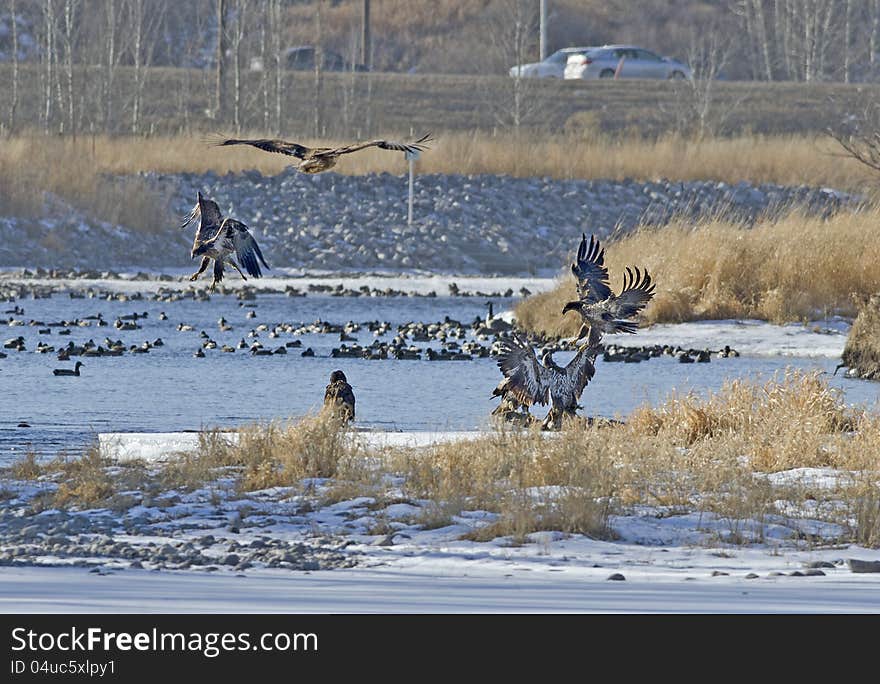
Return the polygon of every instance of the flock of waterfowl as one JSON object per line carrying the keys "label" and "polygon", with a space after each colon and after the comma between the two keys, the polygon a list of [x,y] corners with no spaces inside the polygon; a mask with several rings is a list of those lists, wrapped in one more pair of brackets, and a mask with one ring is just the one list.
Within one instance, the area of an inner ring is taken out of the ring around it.
{"label": "flock of waterfowl", "polygon": [[[600,353],[606,362],[638,362],[664,355],[675,355],[681,363],[708,361],[713,352],[665,347],[629,347],[603,344],[604,335],[637,332],[637,317],[653,297],[655,286],[648,272],[638,267],[626,267],[620,292],[612,292],[603,248],[595,237],[583,235],[570,269],[576,281],[577,299],[564,304],[562,315],[574,310],[583,322],[575,339],[550,341],[514,331],[511,324],[494,315],[490,301],[487,318],[477,317],[469,326],[448,317],[435,323],[413,322],[397,326],[392,340],[380,339],[392,333],[392,324],[383,321],[337,324],[319,320],[311,324],[275,323],[254,325],[236,345],[217,341],[204,330],[199,332],[201,342],[193,357],[204,358],[209,350],[232,353],[242,349],[254,356],[278,355],[303,346],[298,338],[276,346],[256,339],[263,335],[271,340],[282,335],[337,334],[341,343],[329,353],[334,358],[458,361],[494,356],[504,377],[491,395],[502,400],[492,414],[504,420],[527,425],[533,423],[530,406],[550,404],[550,410],[541,428],[558,429],[564,418],[575,416],[581,394],[596,372],[595,361]],[[211,293],[223,279],[226,266],[233,268],[243,279],[260,277],[269,266],[247,225],[233,217],[224,217],[217,202],[198,191],[197,202],[180,227],[198,223],[190,258],[202,257],[199,268],[189,279],[194,282],[213,263]],[[430,134],[410,143],[377,140],[335,148],[311,148],[281,140],[250,140],[228,139],[214,142],[218,146],[249,145],[265,151],[294,156],[300,160],[296,168],[303,173],[319,173],[334,167],[340,156],[371,147],[414,154],[426,149]],[[146,353],[163,345],[162,338],[129,345],[106,336],[102,344],[69,342],[57,350],[59,360],[90,356],[120,356],[126,353]],[[324,404],[338,408],[345,422],[355,419],[355,400],[352,388],[342,370],[334,370],[325,389]],[[31,321],[43,334],[60,325],[59,335],[70,334],[70,327],[109,326],[100,314],[75,320],[50,323]],[[118,316],[112,326],[121,331],[140,330],[139,319],[149,316],[147,312]],[[315,289],[331,295],[355,296],[383,294],[367,287],[349,291],[340,286]],[[564,350],[577,352],[565,368],[555,364],[552,354]],[[79,376],[84,362],[77,360],[74,369],[54,369],[55,376]],[[6,349],[25,351],[24,337],[20,336],[5,342]],[[7,310],[9,325],[21,324],[22,307]],[[35,351],[42,353],[56,352],[55,346],[40,341]],[[363,331],[373,334],[373,342],[361,345],[356,334]],[[217,323],[221,333],[231,332],[233,328],[223,316]],[[160,292],[155,298],[174,302],[180,295]],[[177,330],[182,333],[196,331],[192,324],[178,323]],[[737,356],[735,350],[725,347],[718,356]],[[451,296],[463,296],[454,282],[449,288]],[[309,346],[299,352],[302,357],[316,356]],[[540,363],[532,344],[543,345]],[[254,299],[254,294],[238,292],[240,299]],[[417,346],[418,342],[439,344],[439,348]],[[293,288],[290,297],[306,294]],[[255,318],[255,312],[250,309],[245,318]],[[163,311],[158,319],[169,320]],[[531,294],[523,287],[521,296]]]}

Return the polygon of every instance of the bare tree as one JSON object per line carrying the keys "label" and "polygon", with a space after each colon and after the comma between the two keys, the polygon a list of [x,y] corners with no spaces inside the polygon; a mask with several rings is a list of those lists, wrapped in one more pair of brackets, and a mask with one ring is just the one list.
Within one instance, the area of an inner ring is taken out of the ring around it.
{"label": "bare tree", "polygon": [[223,120],[225,111],[226,95],[226,88],[225,69],[227,48],[226,39],[226,0],[216,0],[217,39],[215,97],[214,115],[216,119]]}
{"label": "bare tree", "polygon": [[690,132],[696,139],[701,139],[716,132],[725,122],[734,109],[729,105],[723,108],[717,106],[715,91],[716,82],[727,64],[732,51],[731,45],[722,38],[720,32],[715,28],[692,31],[687,60],[692,70],[692,78],[684,81],[675,81],[678,127],[681,132]]}
{"label": "bare tree", "polygon": [[65,0],[64,9],[64,27],[66,76],[67,94],[67,128],[69,133],[76,137],[76,125],[74,111],[74,53],[74,22],[79,0]]}
{"label": "bare tree", "polygon": [[236,0],[235,17],[231,38],[231,46],[233,57],[233,122],[237,133],[241,132],[242,125],[241,118],[242,96],[241,62],[242,58],[241,50],[249,8],[249,0]]}
{"label": "bare tree", "polygon": [[872,77],[875,72],[878,31],[880,27],[880,0],[869,0],[869,21],[870,25],[869,42],[868,48],[869,52],[869,61],[871,68]]}
{"label": "bare tree", "polygon": [[[372,51],[371,28],[370,5],[370,0],[363,0],[362,11],[362,29],[361,52],[361,62],[367,70],[372,70]],[[354,55],[351,60],[354,61]]]}
{"label": "bare tree", "polygon": [[10,0],[12,43],[12,81],[11,98],[9,111],[8,126],[10,133],[14,132],[16,124],[16,117],[18,102],[19,68],[18,52],[19,52],[17,23],[18,19],[17,13],[16,0]]}
{"label": "bare tree", "polygon": [[839,126],[828,130],[828,135],[837,142],[842,151],[841,156],[853,159],[876,171],[880,171],[880,105],[874,102],[870,102],[864,106],[859,114],[855,114],[842,112],[842,121]]}
{"label": "bare tree", "polygon": [[268,131],[270,122],[269,93],[269,71],[267,37],[268,24],[270,20],[270,5],[267,3],[261,3],[261,10],[259,40],[261,69],[260,76],[260,85],[262,100],[262,110],[263,130]]}
{"label": "bare tree", "polygon": [[281,38],[282,34],[282,9],[281,0],[271,0],[269,9],[271,33],[271,41],[275,71],[275,129],[276,135],[281,135],[282,104],[283,98],[282,86],[283,82]]}
{"label": "bare tree", "polygon": [[53,67],[56,60],[55,31],[55,9],[54,0],[45,0],[42,7],[43,13],[44,40],[42,56],[44,63],[44,87],[43,92],[44,100],[42,112],[43,118],[44,132],[48,134],[52,121],[52,89],[54,72]]}
{"label": "bare tree", "polygon": [[[527,55],[533,46],[537,25],[536,6],[529,0],[501,0],[496,7],[497,14],[493,17],[489,37],[495,56],[496,66],[500,68],[511,64],[520,65],[527,61]],[[500,126],[512,128],[517,135],[528,117],[534,114],[539,104],[539,98],[529,97],[532,83],[518,71],[504,86],[504,95],[500,101],[489,103]]]}
{"label": "bare tree", "polygon": [[119,52],[116,37],[117,32],[116,21],[116,0],[106,0],[106,15],[107,21],[105,34],[106,40],[104,51],[106,59],[102,84],[102,97],[104,105],[104,127],[107,132],[112,131],[113,113],[114,85],[115,74],[119,56]]}
{"label": "bare tree", "polygon": [[323,47],[322,8],[323,0],[315,0],[315,34],[314,57],[314,135],[316,138],[321,136],[322,130],[322,101],[323,79]]}

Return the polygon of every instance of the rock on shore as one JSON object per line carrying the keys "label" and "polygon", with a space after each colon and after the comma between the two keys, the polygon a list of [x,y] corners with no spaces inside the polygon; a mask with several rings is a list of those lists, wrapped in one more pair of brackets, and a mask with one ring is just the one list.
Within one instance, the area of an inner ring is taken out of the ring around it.
{"label": "rock on shore", "polygon": [[[384,173],[353,177],[330,173],[311,176],[288,170],[271,177],[252,171],[235,174],[144,174],[169,197],[172,213],[180,216],[191,210],[198,189],[217,200],[224,212],[249,224],[271,265],[317,269],[376,269],[513,275],[554,272],[566,263],[582,231],[606,237],[616,230],[630,231],[641,223],[661,226],[674,216],[730,216],[751,224],[759,214],[776,214],[795,204],[822,216],[858,203],[859,198],[830,189],[706,181],[654,182],[520,178],[505,176],[422,175],[415,178],[414,223],[407,226],[407,177]],[[38,220],[0,217],[0,266],[105,268],[142,267],[178,269],[191,267],[189,255],[193,230],[181,231],[173,221],[156,227],[147,240],[135,231],[94,219],[54,198],[49,217]]]}

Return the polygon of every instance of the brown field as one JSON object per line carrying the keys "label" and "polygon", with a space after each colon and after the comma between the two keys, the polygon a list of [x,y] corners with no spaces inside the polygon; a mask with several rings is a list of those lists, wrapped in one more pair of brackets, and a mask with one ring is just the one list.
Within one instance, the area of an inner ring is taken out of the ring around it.
{"label": "brown field", "polygon": [[[213,433],[203,434],[199,450],[158,467],[134,464],[111,468],[94,452],[78,466],[64,459],[42,467],[25,458],[9,474],[19,478],[49,478],[59,485],[49,506],[86,507],[121,501],[117,492],[160,487],[191,491],[220,477],[233,478],[238,493],[281,484],[317,497],[318,504],[360,496],[431,501],[419,523],[428,526],[447,525],[451,516],[470,509],[497,512],[497,521],[471,535],[476,541],[508,535],[519,541],[531,531],[551,529],[609,538],[609,515],[628,513],[641,506],[652,506],[667,514],[708,511],[724,518],[733,533],[747,520],[763,521],[778,513],[777,501],[788,502],[790,512],[812,501],[811,515],[843,525],[845,541],[880,546],[880,509],[876,485],[880,469],[880,418],[853,409],[818,374],[793,371],[765,382],[735,381],[709,397],[673,396],[660,406],[638,409],[625,424],[594,425],[572,424],[549,440],[538,432],[499,431],[478,439],[419,450],[405,449],[367,450],[329,414],[319,414],[296,424],[250,426],[242,430],[240,446],[231,447]],[[837,484],[828,490],[801,483],[776,487],[760,474],[807,466],[836,468],[841,473]],[[330,477],[329,485],[316,493],[311,477]]]}
{"label": "brown field", "polygon": [[[656,295],[643,314],[648,323],[727,318],[756,318],[779,323],[811,319],[828,314],[855,315],[861,303],[871,294],[880,290],[880,244],[872,237],[872,228],[880,219],[880,210],[875,207],[858,212],[838,214],[827,220],[804,216],[796,211],[776,220],[765,220],[748,229],[722,220],[709,220],[695,226],[680,221],[661,228],[644,228],[607,245],[607,260],[613,288],[620,288],[624,265],[646,267],[656,283]],[[566,272],[554,290],[525,299],[515,310],[518,323],[528,330],[567,337],[576,334],[581,321],[575,313],[560,316],[564,303],[575,298],[574,277]]]}

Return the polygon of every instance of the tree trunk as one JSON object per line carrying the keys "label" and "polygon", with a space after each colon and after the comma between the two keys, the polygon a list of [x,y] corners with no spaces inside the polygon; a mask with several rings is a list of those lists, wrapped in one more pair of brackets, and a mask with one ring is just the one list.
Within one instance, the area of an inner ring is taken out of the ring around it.
{"label": "tree trunk", "polygon": [[54,0],[45,0],[44,4],[45,46],[44,58],[45,62],[44,105],[43,109],[44,131],[48,135],[52,119],[52,91],[53,71],[52,67],[53,63],[55,50],[54,39],[54,27],[55,23],[54,10]]}
{"label": "tree trunk", "polygon": [[773,81],[773,67],[766,25],[766,20],[763,7],[763,0],[753,0],[754,11],[755,15],[754,19],[756,28],[756,37],[759,47],[762,65],[761,71],[768,82]]}
{"label": "tree trunk", "polygon": [[361,53],[361,62],[368,71],[372,69],[372,53],[371,30],[370,7],[370,0],[363,0],[362,13],[362,30]]}
{"label": "tree trunk", "polygon": [[225,22],[226,12],[226,0],[217,0],[216,11],[217,9],[217,43],[216,66],[215,103],[215,118],[222,121],[224,117],[226,98],[225,67],[226,54],[227,50],[226,39],[226,26]]}
{"label": "tree trunk", "polygon": [[137,135],[139,131],[142,69],[143,29],[144,18],[143,7],[143,0],[133,0],[131,7],[134,34],[133,52],[134,95],[132,109],[132,120],[131,129],[133,134]]}
{"label": "tree trunk", "polygon": [[878,31],[880,27],[880,0],[871,0],[870,7],[870,20],[871,28],[869,36],[869,62],[872,68],[872,78],[873,76],[873,68],[876,63],[876,55]]}
{"label": "tree trunk", "polygon": [[66,79],[67,81],[67,121],[69,134],[73,135],[75,140],[76,132],[74,110],[74,84],[73,61],[73,14],[78,0],[65,0],[64,14],[65,24]]}
{"label": "tree trunk", "polygon": [[260,56],[261,64],[260,83],[262,99],[263,130],[268,132],[270,119],[269,98],[268,60],[267,41],[267,24],[270,19],[270,13],[267,5],[263,3],[260,25]]}
{"label": "tree trunk", "polygon": [[234,91],[233,95],[234,99],[234,109],[233,114],[236,133],[240,134],[242,129],[241,112],[242,87],[241,82],[241,45],[243,40],[246,15],[248,10],[248,0],[238,0],[236,7],[236,15],[235,30],[233,36],[233,45],[232,47],[234,60],[233,65]]}
{"label": "tree trunk", "polygon": [[280,0],[272,0],[270,7],[272,18],[272,46],[274,55],[275,77],[275,131],[276,135],[281,135],[282,102],[283,98],[282,86],[283,82],[281,40],[281,7]]}
{"label": "tree trunk", "polygon": [[323,0],[316,0],[315,11],[315,33],[316,37],[314,49],[314,137],[319,138],[322,133],[321,129],[322,125],[322,97],[323,81],[322,14],[321,9]]}
{"label": "tree trunk", "polygon": [[10,0],[11,5],[10,10],[11,14],[12,32],[12,89],[8,125],[10,133],[14,132],[16,125],[16,117],[18,102],[18,86],[19,74],[18,51],[17,12],[16,11],[16,0]]}
{"label": "tree trunk", "polygon": [[107,61],[102,86],[102,95],[104,102],[104,124],[105,132],[112,133],[113,99],[114,95],[113,84],[115,72],[116,52],[115,35],[116,31],[115,20],[115,0],[107,0],[107,40],[105,48]]}

